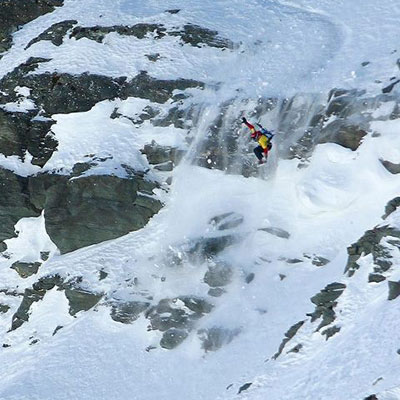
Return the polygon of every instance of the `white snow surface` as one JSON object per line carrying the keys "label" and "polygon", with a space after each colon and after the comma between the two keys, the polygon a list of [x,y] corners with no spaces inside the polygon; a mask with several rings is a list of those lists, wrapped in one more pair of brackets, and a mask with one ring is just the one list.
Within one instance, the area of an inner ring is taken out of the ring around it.
{"label": "white snow surface", "polygon": [[[10,311],[0,315],[0,330],[5,347],[0,348],[0,400],[118,399],[153,400],[163,399],[208,400],[222,399],[323,400],[360,399],[377,392],[380,400],[400,400],[399,299],[387,301],[388,282],[368,284],[368,274],[372,272],[371,255],[363,257],[359,271],[351,278],[343,274],[347,259],[346,248],[373,226],[389,224],[400,229],[400,211],[381,221],[386,203],[399,194],[400,177],[389,173],[379,160],[400,163],[400,120],[386,120],[396,104],[386,103],[373,112],[375,120],[357,152],[330,143],[317,146],[306,169],[297,169],[298,160],[280,160],[278,145],[266,179],[244,177],[192,165],[193,153],[222,102],[233,97],[256,99],[260,96],[288,96],[298,93],[325,93],[334,87],[365,89],[375,95],[398,73],[397,61],[400,3],[394,0],[337,1],[319,0],[276,1],[258,0],[149,1],[123,0],[65,0],[64,6],[29,23],[14,34],[14,45],[0,61],[1,76],[33,56],[53,59],[34,72],[51,71],[134,77],[143,69],[159,79],[192,78],[220,88],[196,93],[190,101],[204,102],[204,109],[191,146],[185,142],[186,129],[154,127],[146,122],[138,129],[131,122],[150,102],[138,99],[101,101],[88,112],[54,115],[55,124],[52,128],[60,146],[43,169],[70,172],[75,163],[93,160],[92,154],[105,160],[87,173],[125,175],[122,163],[144,171],[150,166],[138,150],[152,141],[189,150],[185,159],[172,173],[173,179],[169,194],[157,193],[167,204],[144,229],[108,242],[60,255],[44,229],[44,217],[22,219],[16,226],[17,236],[7,242],[7,257],[0,258],[0,288],[16,288],[19,295],[41,277],[56,272],[63,277],[82,276],[84,287],[120,300],[135,300],[141,290],[153,295],[153,301],[184,295],[206,296],[209,288],[203,281],[206,265],[172,268],[163,261],[168,249],[176,249],[193,239],[210,234],[208,221],[216,215],[234,211],[244,216],[244,222],[235,231],[243,239],[224,253],[224,260],[235,268],[233,280],[222,297],[212,299],[215,309],[201,320],[184,343],[170,352],[159,347],[160,332],[146,330],[149,322],[142,316],[131,325],[114,322],[104,301],[91,310],[70,317],[64,293],[55,289],[46,293],[43,301],[33,304],[29,321],[19,329],[9,332],[10,315],[18,308],[21,298],[0,292],[0,303],[10,306]],[[44,40],[23,51],[28,42],[54,23],[75,18],[81,26],[128,24],[147,22],[176,27],[188,22],[214,29],[237,44],[238,49],[223,50],[182,45],[176,37],[138,39],[109,33],[102,44],[85,39],[66,39],[59,48]],[[316,329],[318,323],[306,322],[278,360],[272,360],[288,328],[315,310],[309,299],[331,282],[342,282],[348,286],[338,301],[336,325],[342,330],[327,341]],[[197,330],[218,326],[241,333],[216,352],[203,352]],[[23,280],[9,267],[14,261],[39,262],[41,251],[51,255],[41,266],[38,274]],[[25,176],[38,172],[28,153],[23,163],[15,157],[0,156],[0,165]],[[20,102],[6,105],[7,110],[24,112],[32,107],[27,89],[19,88]],[[392,245],[393,266],[386,274],[391,281],[400,281],[400,251]],[[276,227],[291,233],[287,240],[258,229]],[[317,255],[331,261],[321,268],[310,262]],[[150,62],[144,54],[161,53],[158,62]],[[127,118],[109,119],[115,107]],[[299,343],[303,345],[301,353],[285,353]],[[249,381],[253,386],[237,396],[240,386]],[[107,279],[98,281],[99,271],[107,271]],[[254,281],[247,285],[244,278],[254,272]],[[173,8],[182,9],[177,15],[164,12]],[[137,277],[140,291],[130,284]],[[159,105],[164,113],[172,105]]]}

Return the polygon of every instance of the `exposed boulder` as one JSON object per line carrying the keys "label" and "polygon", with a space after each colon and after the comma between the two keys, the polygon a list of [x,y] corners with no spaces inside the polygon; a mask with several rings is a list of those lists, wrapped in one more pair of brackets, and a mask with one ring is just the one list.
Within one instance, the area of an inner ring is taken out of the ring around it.
{"label": "exposed boulder", "polygon": [[49,275],[39,279],[39,280],[32,285],[32,288],[25,289],[24,295],[21,303],[17,311],[13,316],[11,330],[14,330],[18,328],[25,322],[29,320],[30,313],[30,309],[33,303],[43,300],[46,293],[56,287],[60,290],[65,291],[65,295],[69,303],[69,314],[74,315],[80,311],[87,311],[96,305],[102,297],[103,295],[98,293],[94,293],[82,288],[75,282],[65,283],[59,275]]}
{"label": "exposed boulder", "polygon": [[186,251],[190,259],[194,262],[202,262],[213,259],[217,256],[227,248],[237,242],[241,238],[237,235],[233,234],[232,235],[214,236],[206,237],[202,237],[195,240],[188,244]]}
{"label": "exposed boulder", "polygon": [[263,231],[280,238],[287,239],[291,238],[290,237],[290,233],[280,228],[274,227],[268,227],[264,228],[260,228],[257,230],[262,231]]}
{"label": "exposed boulder", "polygon": [[311,323],[322,317],[322,320],[317,328],[317,331],[326,326],[331,324],[336,318],[336,315],[334,309],[337,304],[336,300],[341,296],[345,289],[346,285],[342,283],[335,282],[328,285],[317,294],[311,298],[311,302],[316,305],[315,311],[312,313],[307,315],[311,317]]}
{"label": "exposed boulder", "polygon": [[160,24],[154,24],[141,23],[131,26],[126,26],[118,25],[107,27],[103,26],[83,27],[78,26],[73,29],[69,37],[79,40],[85,38],[102,43],[106,35],[113,32],[126,36],[133,36],[139,39],[142,39],[149,35],[156,39],[160,39],[166,35],[166,28]]}
{"label": "exposed boulder", "polygon": [[62,279],[57,275],[51,275],[40,279],[31,288],[25,289],[24,295],[21,303],[17,311],[13,316],[11,330],[14,330],[18,328],[25,322],[29,320],[30,310],[31,305],[35,302],[42,300],[47,291],[52,289],[56,286],[62,286]]}
{"label": "exposed boulder", "polygon": [[176,163],[178,162],[182,155],[182,152],[177,149],[170,146],[162,146],[158,144],[153,140],[150,144],[146,144],[141,152],[146,155],[148,162],[153,165],[157,165],[169,162]]}
{"label": "exposed boulder", "polygon": [[19,262],[14,262],[11,267],[13,269],[17,271],[21,278],[27,278],[37,273],[41,264],[40,262],[29,263],[23,262],[21,262],[17,261]]}
{"label": "exposed boulder", "polygon": [[322,137],[318,140],[318,144],[329,143],[327,142],[335,143],[339,145],[352,150],[353,151],[357,150],[361,143],[363,137],[367,135],[367,132],[356,125],[346,125],[342,120],[336,120],[330,124],[325,128],[321,132]]}
{"label": "exposed boulder", "polygon": [[[38,217],[44,209],[46,229],[51,239],[58,247],[62,253],[72,251],[82,247],[119,237],[131,231],[139,229],[146,225],[150,218],[161,209],[162,204],[153,197],[152,190],[157,187],[157,183],[150,181],[139,175],[133,175],[125,179],[114,176],[100,175],[85,176],[73,179],[69,176],[53,174],[40,174],[26,178],[19,176],[8,170],[0,169],[0,197],[0,240],[8,239],[14,236],[14,226],[23,217]],[[35,268],[23,268],[15,265],[15,269],[25,275],[30,270],[33,274]]]}
{"label": "exposed boulder", "polygon": [[327,340],[331,337],[335,335],[336,333],[340,332],[341,329],[342,328],[335,325],[335,326],[328,328],[321,332],[321,334],[326,336],[326,340]]}
{"label": "exposed boulder", "polygon": [[[138,176],[128,179],[123,179],[115,176],[95,175],[73,179],[62,176],[42,174],[30,178],[30,190],[32,194],[32,200],[35,205],[45,210],[46,231],[63,254],[89,245],[116,238],[143,227],[155,213],[161,209],[161,202],[151,197],[151,191],[157,185]],[[150,193],[148,195],[138,194],[138,192]]]}
{"label": "exposed boulder", "polygon": [[380,161],[385,168],[391,173],[394,174],[399,174],[400,172],[400,163],[393,163],[389,161],[380,159]]}
{"label": "exposed boulder", "polygon": [[75,20],[67,20],[60,22],[54,24],[43,32],[37,37],[31,40],[25,48],[25,50],[34,44],[38,42],[43,40],[50,41],[56,46],[60,46],[63,42],[63,40],[66,34],[72,27],[79,22]]}
{"label": "exposed boulder", "polygon": [[202,342],[202,347],[206,352],[211,351],[215,351],[219,349],[223,346],[230,343],[240,332],[240,329],[228,329],[221,327],[214,327],[206,329],[202,329],[197,332],[199,337]]}
{"label": "exposed boulder", "polygon": [[185,24],[182,28],[175,30],[168,30],[164,25],[160,24],[141,23],[131,26],[126,26],[118,25],[106,27],[104,26],[82,27],[75,27],[71,33],[70,37],[78,40],[84,38],[97,41],[98,43],[102,43],[106,35],[114,32],[124,36],[133,36],[139,39],[147,37],[151,37],[155,39],[161,39],[167,35],[180,37],[183,43],[196,47],[208,46],[223,49],[231,49],[235,46],[231,40],[221,37],[217,31],[212,30],[193,24]]}
{"label": "exposed boulder", "polygon": [[170,350],[176,347],[182,343],[188,336],[188,331],[181,329],[171,328],[164,332],[162,338],[160,342],[161,347]]}
{"label": "exposed boulder", "polygon": [[4,304],[0,303],[0,313],[7,313],[10,308],[9,306]]}
{"label": "exposed boulder", "polygon": [[15,236],[14,227],[17,222],[22,218],[27,217],[36,217],[40,215],[40,210],[31,204],[29,198],[28,183],[28,179],[17,175],[8,170],[0,168],[0,240],[8,239]]}
{"label": "exposed boulder", "polygon": [[304,325],[305,321],[299,321],[291,327],[289,329],[285,334],[285,337],[282,342],[279,348],[277,353],[272,357],[276,360],[282,352],[288,342],[296,335],[300,328]]}
{"label": "exposed boulder", "polygon": [[393,300],[400,296],[400,281],[396,282],[394,281],[390,281],[388,282],[389,290],[388,300]]}
{"label": "exposed boulder", "polygon": [[251,382],[247,383],[246,383],[242,385],[239,389],[237,394],[241,394],[242,392],[247,390],[251,387],[253,383]]}
{"label": "exposed boulder", "polygon": [[368,277],[368,282],[371,283],[379,283],[387,279],[386,278],[386,277],[380,274],[374,273],[370,273]]}
{"label": "exposed boulder", "polygon": [[400,79],[398,79],[396,80],[382,89],[382,93],[387,94],[385,93],[390,93],[393,89],[400,81]]}
{"label": "exposed boulder", "polygon": [[115,321],[127,324],[133,323],[137,319],[139,318],[140,314],[144,312],[151,304],[147,302],[135,301],[131,301],[129,302],[113,302],[111,310],[111,318]]}
{"label": "exposed boulder", "polygon": [[385,272],[392,266],[391,255],[389,250],[385,246],[380,244],[381,240],[386,237],[400,238],[400,231],[392,227],[385,225],[386,226],[377,227],[366,232],[357,242],[352,244],[347,250],[349,256],[345,270],[348,276],[352,276],[359,267],[358,261],[361,256],[372,254],[375,266],[374,268],[374,272],[379,273]]}
{"label": "exposed boulder", "polygon": [[220,37],[218,33],[219,32],[212,30],[197,25],[191,24],[185,24],[182,30],[177,31],[169,32],[170,35],[175,36],[179,36],[184,43],[191,45],[195,47],[200,47],[204,45],[211,47],[219,48],[223,49],[228,48],[232,49],[234,46],[233,42],[228,39]]}
{"label": "exposed boulder", "polygon": [[194,326],[196,321],[212,311],[213,306],[202,298],[186,296],[182,296],[172,299],[163,299],[155,306],[148,309],[145,314],[150,321],[149,329],[158,330],[164,333],[160,343],[163,348],[171,349],[182,343]]}
{"label": "exposed boulder", "polygon": [[385,219],[397,209],[400,205],[400,197],[396,197],[388,202],[385,208],[385,214],[381,217],[384,219]]}
{"label": "exposed boulder", "polygon": [[99,302],[103,295],[104,294],[93,293],[87,290],[82,289],[78,287],[71,286],[65,288],[65,296],[67,297],[69,304],[69,314],[74,315],[81,311],[87,311],[95,306]]}
{"label": "exposed boulder", "polygon": [[16,155],[23,159],[27,150],[33,157],[31,163],[41,167],[45,165],[57,147],[58,143],[51,131],[51,127],[55,121],[50,119],[46,120],[41,120],[33,119],[33,115],[29,113],[16,113],[6,112],[0,109],[0,152],[6,156]]}

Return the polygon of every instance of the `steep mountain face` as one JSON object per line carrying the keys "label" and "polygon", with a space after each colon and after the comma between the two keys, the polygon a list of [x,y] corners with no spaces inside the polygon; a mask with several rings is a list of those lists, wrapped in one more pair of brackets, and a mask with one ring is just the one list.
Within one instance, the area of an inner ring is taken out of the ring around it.
{"label": "steep mountain face", "polygon": [[[367,1],[362,8],[340,1],[334,11],[328,1],[300,0],[297,5],[275,2],[206,1],[201,7],[194,1],[140,4],[129,0],[19,2],[0,0],[0,299],[1,362],[0,397],[6,399],[56,398],[185,399],[247,398],[252,399],[399,399],[400,382],[396,373],[399,360],[398,326],[400,223],[399,179],[400,165],[398,66],[396,40],[376,28],[384,26],[397,32],[395,20],[400,11],[394,1]],[[241,116],[275,131],[273,146],[266,165],[259,168]]]}

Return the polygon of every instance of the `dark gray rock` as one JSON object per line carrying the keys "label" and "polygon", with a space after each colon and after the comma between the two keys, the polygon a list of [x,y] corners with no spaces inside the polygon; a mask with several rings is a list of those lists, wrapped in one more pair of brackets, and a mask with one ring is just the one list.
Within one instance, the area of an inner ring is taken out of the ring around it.
{"label": "dark gray rock", "polygon": [[151,197],[139,195],[137,191],[147,191],[156,187],[154,183],[148,182],[138,176],[132,179],[124,179],[113,176],[96,175],[70,180],[64,176],[41,174],[29,179],[29,183],[32,203],[37,207],[45,210],[45,220],[47,233],[63,254],[83,247],[122,236],[131,231],[139,229],[146,225],[150,218],[161,209],[161,203]]}
{"label": "dark gray rock", "polygon": [[146,54],[145,56],[149,59],[149,61],[155,62],[158,61],[161,57],[162,56],[158,53],[154,53],[150,54]]}
{"label": "dark gray rock", "polygon": [[12,45],[12,33],[16,31],[21,26],[33,20],[42,15],[53,11],[55,7],[63,5],[63,0],[38,0],[34,1],[18,0],[6,0],[1,2],[0,3],[0,53],[5,51]]}
{"label": "dark gray rock", "polygon": [[200,339],[202,343],[202,347],[206,352],[211,351],[215,351],[219,349],[223,346],[228,344],[240,333],[240,329],[228,329],[220,327],[214,327],[207,329],[202,329],[197,332]]}
{"label": "dark gray rock", "polygon": [[0,313],[7,313],[9,311],[10,307],[7,305],[0,303]]}
{"label": "dark gray rock", "polygon": [[336,283],[336,282],[326,286],[321,292],[311,298],[311,303],[312,301],[315,305],[320,306],[329,304],[333,302],[340,297],[346,287],[346,285],[341,283]]}
{"label": "dark gray rock", "polygon": [[395,174],[399,174],[400,172],[400,164],[393,163],[389,161],[380,159],[380,161],[382,164],[390,173]]}
{"label": "dark gray rock", "polygon": [[361,143],[363,137],[367,135],[367,132],[356,125],[345,125],[342,120],[337,120],[329,124],[327,128],[326,128],[321,131],[322,137],[318,140],[317,144],[329,143],[335,143],[346,148],[348,148],[354,151],[357,150]]}
{"label": "dark gray rock", "polygon": [[183,249],[189,260],[193,263],[201,263],[205,261],[213,260],[221,253],[227,248],[240,240],[240,236],[233,234],[230,235],[203,237],[193,240],[185,245]]}
{"label": "dark gray rock", "polygon": [[321,267],[326,265],[331,261],[321,256],[304,254],[304,257],[311,259],[311,263],[316,266]]}
{"label": "dark gray rock", "polygon": [[305,321],[299,321],[291,327],[289,329],[285,334],[285,337],[280,345],[280,346],[277,353],[273,356],[273,359],[277,359],[282,352],[286,345],[297,333],[300,328],[304,325]]}
{"label": "dark gray rock", "polygon": [[189,44],[195,47],[201,47],[205,45],[211,47],[225,49],[229,48],[230,49],[234,48],[233,42],[228,39],[224,38],[219,35],[217,31],[207,29],[197,25],[191,24],[185,24],[182,30],[169,32],[169,35],[174,36],[179,36],[184,43]]}
{"label": "dark gray rock", "polygon": [[79,288],[73,287],[65,288],[65,296],[67,297],[69,304],[69,314],[74,315],[81,311],[87,311],[94,307],[101,299],[103,296],[103,294],[92,293],[92,292]]}
{"label": "dark gray rock", "polygon": [[151,123],[155,126],[162,127],[173,126],[178,129],[184,129],[189,127],[185,125],[185,122],[188,118],[188,111],[180,108],[177,106],[169,109],[167,115],[160,118],[155,118]]}
{"label": "dark gray rock", "polygon": [[148,162],[153,165],[158,165],[170,162],[177,163],[182,155],[182,152],[175,148],[168,146],[162,146],[158,144],[154,141],[150,142],[152,143],[144,146],[142,153],[146,155]]}
{"label": "dark gray rock", "polygon": [[32,115],[27,113],[12,113],[6,112],[0,109],[0,152],[6,156],[16,155],[23,159],[27,150],[33,157],[32,164],[42,166],[46,163],[53,153],[58,144],[51,131],[51,127],[54,122],[53,120],[44,121],[38,120],[32,120]]}
{"label": "dark gray rock", "polygon": [[291,264],[298,264],[304,262],[304,260],[296,258],[291,258],[293,259],[286,259],[286,263]]}
{"label": "dark gray rock", "polygon": [[31,40],[25,48],[25,50],[34,44],[38,42],[43,40],[50,41],[56,46],[60,46],[63,42],[64,37],[71,28],[78,23],[76,20],[68,20],[60,22],[54,24],[43,32],[37,37]]}
{"label": "dark gray rock", "polygon": [[[102,43],[106,35],[113,32],[125,36],[133,36],[139,39],[147,37],[151,37],[155,39],[161,39],[167,35],[180,37],[183,43],[198,47],[206,46],[224,49],[231,49],[235,47],[231,40],[221,37],[217,31],[207,29],[197,25],[187,24],[177,30],[168,31],[162,24],[153,24],[141,23],[131,26],[126,26],[118,25],[106,27],[104,26],[82,27],[75,27],[72,31],[70,37],[77,40],[84,38],[97,41],[98,43]],[[170,13],[176,13],[176,10],[171,10]]]}
{"label": "dark gray rock", "polygon": [[0,244],[0,253],[1,253],[7,250],[7,248],[8,248],[6,243],[3,241],[1,241]]}
{"label": "dark gray rock", "polygon": [[390,260],[391,256],[389,250],[382,245],[380,245],[381,240],[386,237],[400,238],[400,231],[387,225],[385,226],[377,227],[366,232],[357,242],[352,244],[347,250],[349,255],[345,271],[351,277],[359,268],[357,261],[362,255],[364,256],[369,254],[373,254],[373,260],[375,265],[374,272],[381,273],[386,271],[391,267],[392,263]]}
{"label": "dark gray rock", "polygon": [[159,302],[158,305],[152,307],[146,311],[146,316],[150,321],[151,329],[164,332],[172,328],[190,331],[193,327],[196,321],[212,310],[213,306],[205,300],[200,298],[183,296],[173,299],[164,299]]}
{"label": "dark gray rock", "polygon": [[187,331],[182,329],[171,328],[164,332],[164,333],[162,338],[160,342],[161,347],[169,350],[173,349],[179,345],[188,337],[188,333]]}
{"label": "dark gray rock", "polygon": [[328,328],[321,332],[321,334],[326,336],[326,340],[327,340],[331,337],[335,335],[336,333],[340,332],[341,328],[335,325],[335,326]]}
{"label": "dark gray rock", "polygon": [[268,227],[264,228],[260,228],[257,230],[262,231],[263,231],[271,234],[280,238],[287,239],[289,239],[290,235],[289,232],[286,231],[280,228],[274,227]]}
{"label": "dark gray rock", "polygon": [[248,390],[251,387],[252,383],[250,382],[248,383],[247,383],[241,386],[238,391],[238,394],[240,394],[244,391]]}
{"label": "dark gray rock", "polygon": [[11,267],[13,269],[17,271],[21,278],[27,278],[37,273],[41,264],[40,262],[29,263],[21,262],[17,261],[19,262],[14,262]]}
{"label": "dark gray rock", "polygon": [[303,345],[299,343],[300,344],[298,344],[288,351],[288,353],[299,353],[300,351],[303,347]]}
{"label": "dark gray rock", "polygon": [[397,282],[393,281],[388,281],[389,291],[388,300],[393,300],[397,298],[400,294],[400,281]]}
{"label": "dark gray rock", "polygon": [[57,332],[63,328],[63,326],[59,325],[58,325],[53,332],[52,336],[53,336],[57,333],[59,333]]}
{"label": "dark gray rock", "polygon": [[115,321],[127,324],[133,323],[140,315],[142,313],[151,305],[147,302],[133,301],[128,302],[114,302],[112,305],[111,314],[111,318]]}
{"label": "dark gray rock", "polygon": [[41,251],[40,253],[40,257],[42,261],[47,261],[49,259],[50,253],[49,251]]}
{"label": "dark gray rock", "polygon": [[382,89],[382,93],[390,93],[393,89],[400,81],[400,79],[396,80]]}
{"label": "dark gray rock", "polygon": [[400,197],[396,197],[388,202],[385,208],[385,214],[381,217],[384,219],[385,219],[397,209],[400,204]]}
{"label": "dark gray rock", "polygon": [[8,239],[15,236],[14,226],[21,218],[28,217],[36,217],[40,215],[40,210],[34,207],[29,200],[28,183],[28,179],[19,176],[10,171],[0,168],[0,240]]}
{"label": "dark gray rock", "polygon": [[335,282],[328,285],[317,294],[311,298],[311,302],[316,305],[315,311],[312,313],[307,315],[311,317],[311,323],[322,317],[322,320],[318,326],[317,331],[326,326],[331,324],[336,318],[336,314],[334,310],[337,304],[336,300],[341,296],[346,287],[345,284]]}
{"label": "dark gray rock", "polygon": [[370,273],[368,277],[368,282],[370,283],[375,282],[373,283],[378,283],[383,281],[387,279],[383,276],[384,275],[378,274]]}
{"label": "dark gray rock", "polygon": [[253,273],[251,273],[247,275],[245,279],[245,281],[247,284],[251,283],[254,279],[255,278],[255,274]]}
{"label": "dark gray rock", "polygon": [[139,39],[142,39],[150,36],[156,39],[160,39],[166,36],[167,29],[162,24],[154,24],[141,23],[131,26],[126,26],[118,25],[106,27],[104,26],[82,27],[78,26],[73,29],[69,37],[78,40],[85,38],[102,43],[107,34],[114,32],[124,36],[133,36]]}
{"label": "dark gray rock", "polygon": [[211,287],[219,287],[228,285],[232,280],[233,275],[233,271],[231,267],[221,262],[217,262],[219,263],[214,263],[210,265],[204,277],[204,282],[208,284]]}
{"label": "dark gray rock", "polygon": [[61,278],[57,275],[53,275],[42,278],[32,286],[32,288],[25,289],[22,301],[17,311],[13,316],[11,330],[14,330],[20,327],[25,322],[29,320],[30,309],[31,305],[35,302],[41,301],[48,290],[50,290],[56,286],[61,286],[62,282]]}
{"label": "dark gray rock", "polygon": [[99,273],[99,279],[100,281],[106,279],[108,275],[108,273],[104,272],[106,271],[100,270]]}

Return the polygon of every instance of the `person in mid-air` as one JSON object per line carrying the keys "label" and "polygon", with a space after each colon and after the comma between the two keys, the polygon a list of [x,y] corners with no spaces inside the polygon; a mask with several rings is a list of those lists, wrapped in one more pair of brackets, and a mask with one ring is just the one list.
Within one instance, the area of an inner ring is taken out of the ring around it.
{"label": "person in mid-air", "polygon": [[260,144],[254,150],[254,152],[259,161],[259,165],[264,163],[263,157],[267,160],[269,150],[272,148],[271,140],[274,135],[269,131],[264,128],[259,124],[256,125],[260,128],[258,130],[243,117],[242,121],[250,130],[251,134],[251,138]]}

